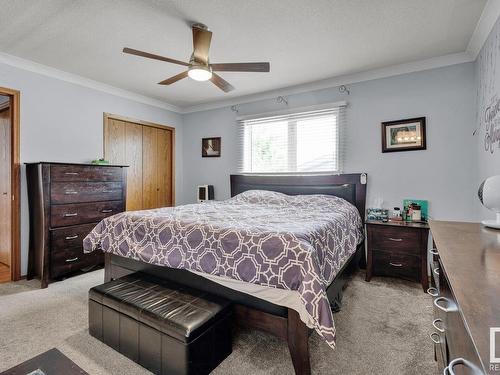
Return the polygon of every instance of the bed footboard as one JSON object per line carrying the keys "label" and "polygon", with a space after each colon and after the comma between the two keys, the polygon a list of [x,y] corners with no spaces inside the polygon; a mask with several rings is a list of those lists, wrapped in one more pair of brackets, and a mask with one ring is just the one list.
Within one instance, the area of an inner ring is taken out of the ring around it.
{"label": "bed footboard", "polygon": [[[274,335],[287,342],[296,375],[310,375],[311,373],[308,338],[312,331],[300,319],[299,315],[296,311],[279,306],[273,304],[239,292],[233,291],[214,283],[218,292],[226,290],[231,295],[222,295],[235,301],[235,324],[264,331]],[[105,253],[105,281],[109,281],[134,272],[140,271],[152,274],[156,276],[166,278],[166,268],[152,265]],[[340,310],[343,292],[352,275],[358,268],[364,257],[364,242],[358,246],[356,252],[342,269],[327,290],[327,294],[334,310]],[[179,276],[187,273],[191,278],[185,282],[195,288],[201,286],[195,279],[202,278],[204,287],[211,282],[187,271],[167,269],[171,272],[175,272],[174,280],[179,281]]]}

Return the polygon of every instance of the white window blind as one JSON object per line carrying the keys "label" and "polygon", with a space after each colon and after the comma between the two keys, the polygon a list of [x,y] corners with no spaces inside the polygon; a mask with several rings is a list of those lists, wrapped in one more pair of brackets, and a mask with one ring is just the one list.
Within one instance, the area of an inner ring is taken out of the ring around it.
{"label": "white window blind", "polygon": [[328,109],[312,110],[289,114],[262,117],[239,120],[241,153],[239,164],[239,171],[245,173],[280,173],[341,172],[342,168],[344,145],[342,137],[345,120],[345,103]]}

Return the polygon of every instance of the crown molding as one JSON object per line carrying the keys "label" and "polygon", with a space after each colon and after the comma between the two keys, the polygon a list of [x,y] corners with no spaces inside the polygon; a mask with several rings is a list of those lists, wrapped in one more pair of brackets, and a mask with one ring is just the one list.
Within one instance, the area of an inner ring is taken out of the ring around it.
{"label": "crown molding", "polygon": [[72,73],[67,72],[41,64],[15,56],[0,52],[0,62],[14,67],[60,80],[82,86],[141,103],[153,106],[167,110],[180,113],[182,109],[178,107],[157,99],[152,98],[123,89],[119,88],[83,77]]}
{"label": "crown molding", "polygon": [[237,97],[226,100],[222,100],[190,106],[181,107],[181,113],[185,114],[220,108],[240,104],[275,98],[278,96],[284,96],[297,94],[345,85],[405,74],[475,61],[470,54],[463,52],[413,62],[395,65],[352,74],[339,76],[304,84],[292,86],[260,93]]}
{"label": "crown molding", "polygon": [[476,59],[488,37],[496,22],[500,16],[500,1],[496,0],[488,0],[485,6],[467,47],[466,52],[470,54],[474,61]]}
{"label": "crown molding", "polygon": [[233,105],[254,102],[262,100],[271,99],[281,96],[291,95],[334,87],[416,72],[463,63],[470,62],[476,59],[466,52],[451,54],[433,58],[395,65],[347,75],[343,75],[322,80],[268,91],[249,95],[240,96],[225,100],[220,100],[189,106],[179,107],[157,99],[152,98],[96,81],[15,56],[0,52],[0,62],[14,67],[89,88],[113,95],[181,114],[185,114],[226,107]]}

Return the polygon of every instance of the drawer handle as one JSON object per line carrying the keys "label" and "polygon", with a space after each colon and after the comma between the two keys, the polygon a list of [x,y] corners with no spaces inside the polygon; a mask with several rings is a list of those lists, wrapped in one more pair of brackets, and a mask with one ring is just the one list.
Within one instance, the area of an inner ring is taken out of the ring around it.
{"label": "drawer handle", "polygon": [[467,360],[463,358],[455,358],[457,359],[453,359],[443,371],[443,375],[455,375],[453,368],[458,365],[462,365],[465,367],[472,369],[474,374],[478,374],[483,372],[479,371],[476,366]]}
{"label": "drawer handle", "polygon": [[103,193],[113,193],[116,191],[112,190],[103,190]]}
{"label": "drawer handle", "polygon": [[433,248],[429,250],[430,254],[435,255],[439,255],[439,254],[436,248]]}
{"label": "drawer handle", "polygon": [[79,173],[75,172],[66,172],[63,174],[68,175],[79,175]]}
{"label": "drawer handle", "polygon": [[439,275],[439,267],[437,267],[433,269],[433,271],[438,277]]}
{"label": "drawer handle", "polygon": [[[452,301],[447,298],[443,297],[437,297],[433,302],[436,307],[442,311],[446,313],[451,312],[456,310],[456,306]],[[439,304],[441,301],[446,302],[448,306],[446,307]]]}
{"label": "drawer handle", "polygon": [[440,335],[438,333],[434,332],[430,334],[430,338],[433,343],[437,345],[439,345],[441,343],[440,339]]}
{"label": "drawer handle", "polygon": [[438,323],[443,323],[442,319],[435,319],[432,323],[433,326],[438,332],[443,333],[445,332],[445,329],[441,327],[438,326]]}
{"label": "drawer handle", "polygon": [[67,240],[71,240],[75,239],[79,237],[78,235],[74,235],[72,236],[68,236],[64,238]]}
{"label": "drawer handle", "polygon": [[79,193],[76,191],[65,191],[65,193],[63,194],[70,195],[75,195]]}
{"label": "drawer handle", "polygon": [[427,289],[427,293],[431,296],[433,297],[437,297],[439,294],[437,288],[433,287],[431,287]]}
{"label": "drawer handle", "polygon": [[389,264],[392,266],[397,267],[401,267],[404,265],[400,263],[394,263],[390,262]]}
{"label": "drawer handle", "polygon": [[64,217],[73,217],[78,216],[78,213],[68,213],[64,214]]}
{"label": "drawer handle", "polygon": [[79,259],[78,257],[74,257],[76,258],[67,259],[64,261],[68,263],[77,261]]}
{"label": "drawer handle", "polygon": [[100,212],[102,213],[111,213],[114,211],[111,209],[105,209]]}
{"label": "drawer handle", "polygon": [[404,240],[400,238],[393,238],[389,237],[388,239],[391,241],[397,242],[401,242]]}

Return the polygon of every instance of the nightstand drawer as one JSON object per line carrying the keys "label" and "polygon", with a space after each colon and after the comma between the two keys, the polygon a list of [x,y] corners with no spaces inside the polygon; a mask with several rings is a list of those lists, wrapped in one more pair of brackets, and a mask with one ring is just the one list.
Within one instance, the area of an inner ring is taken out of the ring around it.
{"label": "nightstand drawer", "polygon": [[396,227],[386,226],[373,226],[371,230],[373,234],[371,237],[371,247],[374,249],[400,253],[408,253],[418,255],[420,255],[420,231],[413,229]]}
{"label": "nightstand drawer", "polygon": [[373,262],[374,274],[378,275],[398,277],[414,281],[420,281],[420,269],[421,261],[420,257],[412,255],[393,253],[378,250],[373,252]]}

